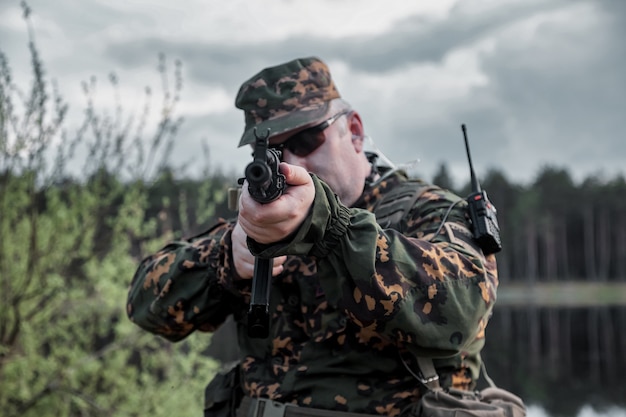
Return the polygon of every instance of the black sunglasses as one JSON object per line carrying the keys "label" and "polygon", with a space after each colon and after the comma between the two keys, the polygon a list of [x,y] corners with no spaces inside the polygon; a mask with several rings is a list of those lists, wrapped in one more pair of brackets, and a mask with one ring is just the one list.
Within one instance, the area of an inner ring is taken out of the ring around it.
{"label": "black sunglasses", "polygon": [[305,157],[317,149],[325,142],[326,137],[321,133],[342,116],[348,114],[351,110],[344,110],[319,124],[301,131],[291,136],[285,141],[279,144],[274,145],[270,145],[270,147],[280,150],[287,149],[293,154],[300,157]]}

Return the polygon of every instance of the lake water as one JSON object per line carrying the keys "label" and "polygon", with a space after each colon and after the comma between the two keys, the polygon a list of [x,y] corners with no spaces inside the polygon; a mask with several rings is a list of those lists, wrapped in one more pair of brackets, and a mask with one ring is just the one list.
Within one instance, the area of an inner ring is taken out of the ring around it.
{"label": "lake water", "polygon": [[487,342],[482,354],[489,375],[498,385],[511,391],[523,398],[529,407],[529,417],[626,417],[626,306],[601,306],[561,308],[528,305],[524,306],[497,306],[487,329]]}

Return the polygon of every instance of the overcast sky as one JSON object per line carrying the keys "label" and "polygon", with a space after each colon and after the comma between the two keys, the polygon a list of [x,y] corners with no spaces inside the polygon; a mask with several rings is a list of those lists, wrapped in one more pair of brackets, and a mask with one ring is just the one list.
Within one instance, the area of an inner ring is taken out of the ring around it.
{"label": "overcast sky", "polygon": [[[426,1],[388,0],[248,0],[190,0],[178,2],[159,0],[29,0],[35,37],[49,75],[56,79],[69,106],[71,118],[80,118],[85,105],[80,84],[94,75],[104,85],[98,98],[104,106],[113,100],[104,87],[109,73],[114,72],[120,81],[120,94],[128,110],[138,112],[145,85],[159,92],[158,53],[164,53],[171,65],[175,59],[182,61],[184,86],[178,113],[186,119],[177,137],[173,162],[193,161],[188,172],[198,171],[201,143],[208,143],[211,166],[242,173],[250,158],[250,149],[236,149],[243,127],[243,114],[232,103],[241,83],[261,69],[299,57],[316,55],[328,63],[340,93],[362,114],[366,131],[385,154],[399,165],[419,160],[413,170],[430,180],[440,163],[446,163],[455,179],[464,182],[469,177],[460,124],[467,124],[475,167],[480,177],[490,168],[501,169],[510,180],[521,183],[532,181],[544,164],[568,169],[576,181],[598,172],[609,178],[626,173],[626,2],[621,0],[448,0]],[[0,49],[6,54],[18,80],[28,72],[27,35],[18,0],[0,0]]]}

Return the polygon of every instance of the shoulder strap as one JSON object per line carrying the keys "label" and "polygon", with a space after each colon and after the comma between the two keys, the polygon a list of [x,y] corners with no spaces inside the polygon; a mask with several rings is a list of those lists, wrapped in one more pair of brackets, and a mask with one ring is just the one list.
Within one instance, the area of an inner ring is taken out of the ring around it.
{"label": "shoulder strap", "polygon": [[[411,373],[415,377],[430,390],[436,391],[442,389],[439,381],[439,377],[434,364],[433,359],[427,357],[415,356],[421,374],[418,376],[413,373],[401,355],[401,358],[405,366]],[[491,388],[497,388],[495,382],[488,376],[484,362],[481,358],[481,365],[479,379],[481,374],[485,379]]]}
{"label": "shoulder strap", "polygon": [[440,390],[442,389],[439,382],[439,377],[434,365],[433,360],[429,358],[423,357],[416,357],[421,373],[423,379],[421,381],[428,389],[433,390]]}
{"label": "shoulder strap", "polygon": [[404,227],[403,221],[414,205],[416,201],[430,186],[421,181],[415,180],[409,180],[399,184],[386,194],[382,198],[374,210],[377,221],[383,228],[391,228],[402,231]]}
{"label": "shoulder strap", "polygon": [[414,357],[417,361],[419,372],[419,374],[414,372],[401,353],[399,356],[403,364],[409,373],[426,387],[429,391],[440,391],[442,388],[439,382],[439,376],[437,372],[432,359],[427,357],[415,356]]}

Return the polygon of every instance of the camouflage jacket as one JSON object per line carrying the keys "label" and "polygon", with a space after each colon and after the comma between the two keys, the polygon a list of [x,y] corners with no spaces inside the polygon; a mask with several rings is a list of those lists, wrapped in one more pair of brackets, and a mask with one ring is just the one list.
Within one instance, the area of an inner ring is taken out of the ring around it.
{"label": "camouflage jacket", "polygon": [[[232,222],[222,221],[206,232],[189,240],[173,242],[142,261],[132,281],[128,301],[128,314],[133,323],[173,341],[181,340],[196,330],[213,332],[232,314],[237,324],[243,371],[244,391],[249,395],[318,408],[392,416],[420,398],[421,386],[406,368],[417,370],[412,354],[433,356],[443,384],[463,388],[472,387],[478,371],[485,327],[494,303],[498,283],[495,256],[484,257],[471,238],[465,201],[447,191],[428,185],[405,217],[405,232],[380,227],[372,211],[381,197],[407,178],[401,173],[396,173],[366,189],[353,208],[345,208],[325,184],[313,175],[317,195],[307,219],[291,240],[265,246],[249,242],[252,252],[262,256],[289,255],[284,272],[272,280],[270,310],[270,338],[254,339],[247,337],[247,314],[252,280],[239,278],[233,266],[231,247]],[[445,224],[440,222],[453,204]]]}

